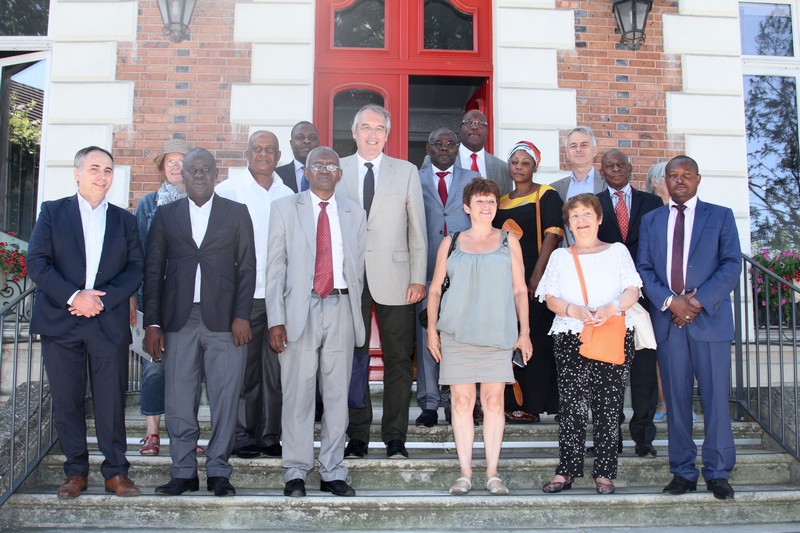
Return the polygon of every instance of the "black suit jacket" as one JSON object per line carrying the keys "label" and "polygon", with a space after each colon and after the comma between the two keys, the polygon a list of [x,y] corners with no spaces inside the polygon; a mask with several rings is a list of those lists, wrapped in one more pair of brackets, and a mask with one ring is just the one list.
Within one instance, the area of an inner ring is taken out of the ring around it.
{"label": "black suit jacket", "polygon": [[647,213],[664,205],[662,199],[656,195],[632,188],[631,205],[629,216],[629,227],[627,237],[623,240],[611,197],[611,189],[606,189],[595,195],[599,198],[603,211],[603,221],[598,232],[598,237],[601,241],[611,243],[619,242],[625,244],[634,262],[637,256],[639,237],[639,229],[642,217]]}
{"label": "black suit jacket", "polygon": [[[62,336],[76,327],[80,318],[69,314],[67,301],[77,291],[85,288],[86,268],[85,242],[77,195],[53,201],[44,202],[31,236],[27,258],[28,274],[37,287],[30,332],[50,336]],[[135,216],[122,209],[109,203],[106,215],[106,227],[102,252],[93,289],[106,292],[101,298],[105,309],[90,321],[95,319],[109,340],[119,345],[131,344],[129,321],[129,298],[137,289],[142,279],[143,260]]]}
{"label": "black suit jacket", "polygon": [[229,331],[234,318],[250,319],[256,280],[256,265],[254,239],[252,223],[246,206],[214,194],[207,230],[199,249],[192,236],[188,197],[158,208],[148,235],[145,268],[143,301],[144,305],[144,326],[158,325],[166,332],[177,332],[187,323],[193,302],[196,271],[199,263],[201,271],[201,306],[203,321],[210,331]]}
{"label": "black suit jacket", "polygon": [[295,168],[294,163],[294,159],[290,163],[275,168],[275,172],[280,176],[284,184],[286,185],[296,193],[299,192],[299,187],[297,182]]}

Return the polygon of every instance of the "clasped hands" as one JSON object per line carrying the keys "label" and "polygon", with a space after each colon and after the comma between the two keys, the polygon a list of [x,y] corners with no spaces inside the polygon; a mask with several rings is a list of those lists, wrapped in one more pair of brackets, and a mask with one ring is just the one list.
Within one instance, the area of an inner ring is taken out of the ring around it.
{"label": "clasped hands", "polygon": [[97,315],[105,309],[100,297],[106,295],[105,292],[92,289],[79,290],[73,299],[72,303],[68,308],[69,312],[75,316],[91,318]]}
{"label": "clasped hands", "polygon": [[698,289],[694,289],[691,293],[680,295],[674,295],[670,304],[669,309],[672,313],[670,320],[677,326],[681,328],[692,322],[695,318],[702,310],[702,304],[694,297]]}
{"label": "clasped hands", "polygon": [[578,310],[577,315],[572,317],[582,321],[583,323],[588,325],[599,326],[606,322],[611,317],[619,313],[619,309],[616,304],[610,302],[597,308],[593,308],[586,306],[581,306],[573,304],[571,306]]}

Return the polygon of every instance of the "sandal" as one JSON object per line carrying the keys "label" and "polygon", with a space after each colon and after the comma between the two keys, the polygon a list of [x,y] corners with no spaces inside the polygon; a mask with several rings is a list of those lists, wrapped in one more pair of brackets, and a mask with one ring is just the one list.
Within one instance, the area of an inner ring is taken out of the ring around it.
{"label": "sandal", "polygon": [[449,488],[449,493],[455,495],[465,495],[470,492],[473,486],[470,478],[464,477],[459,477],[453,485]]}
{"label": "sandal", "polygon": [[667,413],[666,406],[664,402],[660,402],[657,404],[657,408],[653,418],[654,422],[659,422],[663,421],[666,417]]}
{"label": "sandal", "polygon": [[494,476],[486,480],[485,485],[485,489],[493,495],[505,495],[509,494],[509,490],[503,481],[499,477]]}
{"label": "sandal", "polygon": [[529,424],[536,423],[540,422],[540,418],[538,414],[533,414],[529,413],[520,410],[510,411],[505,411],[506,422],[510,424]]}
{"label": "sandal", "polygon": [[197,445],[196,448],[196,455],[199,456],[205,456],[206,451],[205,447],[201,446],[202,445]]}
{"label": "sandal", "polygon": [[557,493],[563,490],[567,490],[571,489],[574,479],[572,476],[567,475],[563,475],[557,474],[564,478],[564,481],[559,481],[554,478],[544,485],[542,489],[544,493]]}
{"label": "sandal", "polygon": [[615,486],[612,480],[605,478],[595,478],[596,488],[597,494],[608,494],[606,495],[614,494],[615,490]]}
{"label": "sandal", "polygon": [[160,451],[160,438],[158,434],[151,434],[146,436],[140,440],[140,444],[143,444],[139,451],[140,455],[149,456],[155,456],[159,455]]}

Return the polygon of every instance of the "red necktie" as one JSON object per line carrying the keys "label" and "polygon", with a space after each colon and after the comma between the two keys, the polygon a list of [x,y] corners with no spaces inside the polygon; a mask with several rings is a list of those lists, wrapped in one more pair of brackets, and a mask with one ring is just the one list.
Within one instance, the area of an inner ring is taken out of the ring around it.
{"label": "red necktie", "polygon": [[[448,194],[445,178],[450,172],[445,171],[440,172],[436,172],[436,174],[439,178],[438,185],[438,192],[443,206],[446,206]],[[447,227],[445,222],[443,230],[443,234],[447,236]]]}
{"label": "red necktie", "polygon": [[328,202],[320,202],[321,211],[319,215],[317,223],[315,272],[313,288],[318,293],[321,298],[325,298],[333,290],[333,266],[330,224],[326,209]]}
{"label": "red necktie", "polygon": [[471,156],[472,162],[471,166],[471,170],[479,173],[480,172],[477,161],[477,153],[472,153]]}
{"label": "red necktie", "polygon": [[670,285],[673,292],[678,295],[682,294],[685,288],[683,266],[684,244],[685,222],[685,216],[684,212],[686,205],[674,205],[673,207],[678,210],[675,222],[672,245],[671,270],[671,274]]}
{"label": "red necktie", "polygon": [[617,198],[617,203],[615,209],[617,219],[623,240],[626,240],[629,228],[629,216],[627,206],[624,197],[624,193],[620,191],[613,192]]}

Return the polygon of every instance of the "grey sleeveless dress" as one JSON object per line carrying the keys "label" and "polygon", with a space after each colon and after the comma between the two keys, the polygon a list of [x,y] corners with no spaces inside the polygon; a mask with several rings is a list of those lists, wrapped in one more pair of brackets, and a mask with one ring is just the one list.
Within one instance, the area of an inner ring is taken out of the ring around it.
{"label": "grey sleeveless dress", "polygon": [[501,246],[492,253],[474,254],[463,252],[458,244],[447,261],[447,272],[450,279],[450,288],[443,296],[440,317],[437,324],[440,332],[442,357],[439,381],[441,385],[502,382],[513,383],[514,379],[511,358],[512,350],[518,336],[517,319],[513,295],[511,261],[507,232],[503,231]]}

